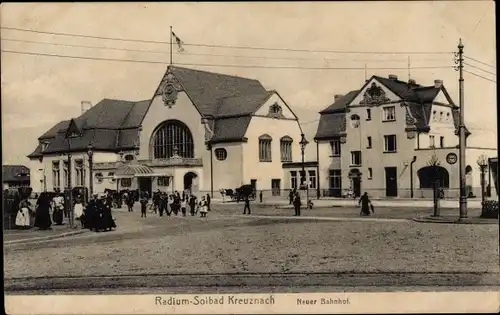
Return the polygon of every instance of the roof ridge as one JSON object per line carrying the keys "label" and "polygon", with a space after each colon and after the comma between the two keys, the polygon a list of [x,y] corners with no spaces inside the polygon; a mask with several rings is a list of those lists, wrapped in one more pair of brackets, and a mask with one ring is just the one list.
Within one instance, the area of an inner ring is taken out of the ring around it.
{"label": "roof ridge", "polygon": [[174,66],[176,65],[171,65],[166,68],[177,69],[175,68],[180,69],[186,70],[199,72],[206,73],[214,75],[230,77],[241,79],[249,80],[259,82],[259,83],[261,82],[257,79],[250,78],[234,75],[232,75],[221,73],[209,71],[196,69],[184,67]]}

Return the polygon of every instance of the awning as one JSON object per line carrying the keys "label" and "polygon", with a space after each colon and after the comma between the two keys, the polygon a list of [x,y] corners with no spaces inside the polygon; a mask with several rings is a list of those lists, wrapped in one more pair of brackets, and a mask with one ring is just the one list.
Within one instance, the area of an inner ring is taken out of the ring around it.
{"label": "awning", "polygon": [[123,178],[146,177],[148,177],[173,176],[169,173],[157,173],[153,172],[151,168],[145,165],[135,164],[133,165],[125,165],[117,169],[117,170],[114,177],[118,179]]}

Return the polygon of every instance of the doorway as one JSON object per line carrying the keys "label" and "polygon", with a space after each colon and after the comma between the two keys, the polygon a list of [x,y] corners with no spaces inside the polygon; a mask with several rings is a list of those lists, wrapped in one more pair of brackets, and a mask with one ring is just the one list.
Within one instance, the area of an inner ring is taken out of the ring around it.
{"label": "doorway", "polygon": [[385,169],[386,185],[386,196],[389,197],[397,197],[398,195],[397,174],[397,167],[386,167]]}
{"label": "doorway", "polygon": [[355,197],[360,197],[361,195],[361,178],[359,177],[353,177],[352,180],[353,192]]}
{"label": "doorway", "polygon": [[197,178],[198,180],[198,175],[193,172],[187,172],[184,176],[184,191],[188,191],[192,194],[197,194],[198,192],[198,183]]}
{"label": "doorway", "polygon": [[140,192],[147,192],[149,197],[153,196],[152,195],[152,178],[150,177],[138,177],[138,187]]}
{"label": "doorway", "polygon": [[280,196],[281,188],[281,179],[272,179],[271,183],[272,191],[272,196]]}

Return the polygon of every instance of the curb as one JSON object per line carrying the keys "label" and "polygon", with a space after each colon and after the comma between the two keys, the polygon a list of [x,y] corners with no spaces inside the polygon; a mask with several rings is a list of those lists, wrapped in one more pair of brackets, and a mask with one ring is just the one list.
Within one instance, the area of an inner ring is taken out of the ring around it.
{"label": "curb", "polygon": [[408,222],[412,219],[389,219],[385,218],[355,217],[332,217],[298,216],[278,216],[256,215],[231,215],[234,217],[257,218],[273,219],[294,220],[298,220],[321,221],[340,221],[363,222],[367,221],[372,222]]}
{"label": "curb", "polygon": [[488,225],[499,224],[498,220],[496,219],[484,219],[472,218],[474,219],[469,218],[464,220],[460,220],[457,218],[450,218],[446,219],[446,218],[423,217],[422,217],[418,217],[420,218],[414,218],[413,221],[421,223],[426,223],[449,224],[469,224],[484,225],[484,224]]}
{"label": "curb", "polygon": [[27,243],[35,241],[39,241],[55,239],[62,238],[69,236],[78,235],[84,233],[88,231],[82,230],[84,231],[75,231],[48,236],[40,237],[36,237],[24,239],[15,240],[9,241],[5,241],[4,244],[7,245],[18,244]]}

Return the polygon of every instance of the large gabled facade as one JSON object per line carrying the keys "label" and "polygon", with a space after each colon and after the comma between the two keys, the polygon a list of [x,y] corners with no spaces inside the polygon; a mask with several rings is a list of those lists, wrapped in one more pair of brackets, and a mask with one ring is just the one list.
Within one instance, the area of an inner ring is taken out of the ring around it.
{"label": "large gabled facade", "polygon": [[[71,140],[70,149],[73,153],[72,186],[89,186],[89,180],[93,180],[95,192],[101,192],[105,189],[128,189],[178,191],[188,189],[196,193],[208,193],[222,189],[233,189],[245,184],[253,184],[257,190],[273,191],[279,194],[284,187],[283,163],[300,161],[300,149],[299,145],[301,130],[297,117],[281,96],[275,91],[266,90],[257,80],[173,66],[169,66],[151,100],[136,102],[104,99],[75,120],[83,136]],[[69,121],[62,121],[39,138],[39,145],[30,156],[32,169],[43,169],[34,176],[46,179],[47,190],[67,187],[68,175],[65,154],[68,150],[68,142],[64,135]],[[94,149],[93,178],[89,179],[87,148],[90,143]],[[40,190],[42,186],[33,188]]]}
{"label": "large gabled facade", "polygon": [[[435,80],[434,85],[422,86],[411,80],[407,82],[401,81],[391,74],[388,78],[373,76],[359,89],[337,96],[335,102],[320,113],[321,117],[315,139],[318,143],[318,167],[321,180],[319,185],[323,195],[340,197],[349,189],[357,195],[366,192],[375,197],[431,197],[432,178],[435,174],[430,172],[437,170],[440,183],[448,197],[455,197],[459,195],[458,146],[458,129],[459,109],[452,100],[441,80]],[[478,195],[480,186],[477,172],[476,161],[479,155],[484,154],[491,156],[496,155],[496,149],[488,149],[467,147],[466,153],[467,169],[467,184],[472,195]],[[428,166],[437,163],[440,167],[432,168]]]}

